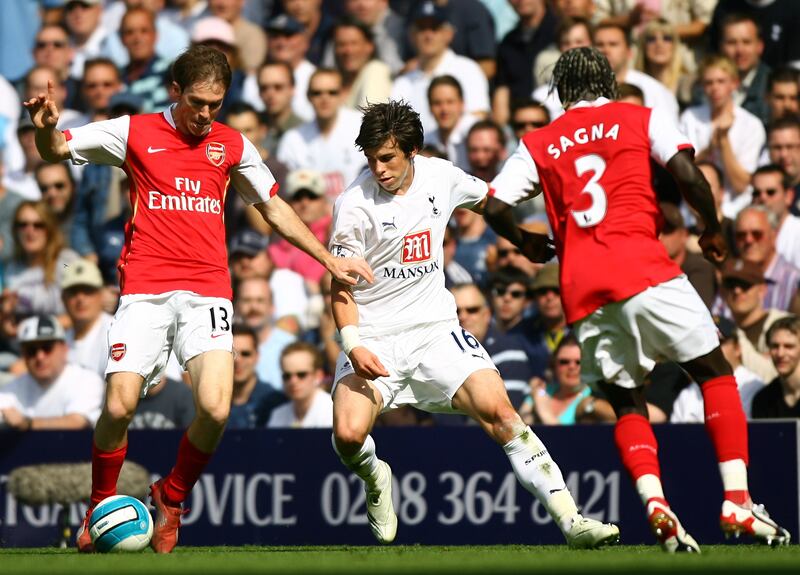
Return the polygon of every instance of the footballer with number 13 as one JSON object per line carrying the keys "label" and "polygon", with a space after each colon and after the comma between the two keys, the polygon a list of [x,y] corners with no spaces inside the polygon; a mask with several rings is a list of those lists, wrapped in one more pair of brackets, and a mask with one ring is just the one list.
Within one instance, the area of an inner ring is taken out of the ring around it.
{"label": "footballer with number 13", "polygon": [[355,275],[372,282],[372,272],[361,258],[335,259],[276,193],[278,185],[253,146],[242,134],[214,121],[231,81],[231,72],[224,54],[212,48],[194,45],[173,62],[171,92],[176,103],[163,113],[121,117],[62,132],[55,128],[60,115],[53,99],[53,88],[25,103],[36,129],[36,145],[43,159],[53,163],[69,159],[75,164],[95,163],[119,166],[128,174],[133,215],[126,227],[126,241],[119,260],[121,300],[109,333],[109,356],[105,402],[95,429],[92,456],[92,489],[90,506],[76,539],[80,552],[93,551],[87,523],[94,505],[114,493],[127,448],[127,428],[135,412],[139,397],[158,382],[171,350],[190,374],[197,413],[179,445],[176,464],[168,475],[151,486],[151,497],[157,513],[151,545],[157,553],[169,553],[176,545],[183,503],[218,445],[229,413],[233,383],[231,287],[226,254],[223,208],[228,186],[231,182],[246,202],[253,204],[275,231],[322,263],[340,283],[355,284]]}
{"label": "footballer with number 13", "polygon": [[616,412],[615,442],[645,507],[652,531],[666,552],[700,552],[697,543],[684,529],[667,502],[661,484],[656,440],[649,422],[643,387],[644,379],[661,357],[678,363],[702,387],[706,427],[715,449],[725,493],[719,522],[725,534],[746,534],[768,544],[788,544],[790,535],[749,498],[747,468],[748,456],[746,420],[732,370],[721,352],[716,326],[702,300],[658,239],[663,219],[651,182],[650,157],[665,165],[677,182],[686,201],[701,215],[705,230],[699,240],[705,257],[716,264],[726,257],[725,243],[707,182],[693,162],[692,146],[671,120],[654,109],[613,101],[617,94],[616,78],[604,55],[592,48],[575,48],[562,54],[554,69],[552,82],[567,112],[547,127],[528,133],[492,183],[495,193],[487,203],[486,217],[496,231],[517,245],[533,261],[545,261],[552,255],[545,241],[534,242],[534,235],[522,236],[511,215],[511,206],[529,196],[532,190],[543,190],[547,212],[559,257],[561,293],[567,321],[572,324],[582,348],[581,377],[584,383],[600,387]]}
{"label": "footballer with number 13", "polygon": [[363,256],[374,271],[376,281],[349,286],[337,279],[332,282],[332,311],[342,336],[343,349],[336,366],[333,394],[334,412],[333,445],[343,464],[365,481],[367,514],[372,532],[381,543],[391,543],[396,536],[397,522],[391,495],[392,477],[389,465],[378,458],[370,432],[379,413],[407,404],[430,411],[459,411],[472,417],[505,450],[518,481],[542,502],[572,547],[592,548],[620,541],[618,527],[581,516],[556,464],[536,434],[524,424],[509,401],[504,383],[488,354],[475,337],[459,325],[454,297],[444,286],[443,239],[448,220],[456,207],[466,207],[480,213],[487,198],[488,185],[443,160],[418,156],[424,138],[419,116],[406,102],[391,102],[371,105],[365,111],[356,144],[364,151],[369,166],[335,202],[331,250],[336,256]]}

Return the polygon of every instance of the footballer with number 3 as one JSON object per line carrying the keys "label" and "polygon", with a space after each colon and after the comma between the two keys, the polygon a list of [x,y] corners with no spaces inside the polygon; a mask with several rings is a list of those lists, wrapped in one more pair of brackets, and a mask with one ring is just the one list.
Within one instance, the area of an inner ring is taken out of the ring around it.
{"label": "footballer with number 3", "polygon": [[706,428],[714,446],[725,491],[720,521],[725,534],[746,534],[771,545],[789,543],[790,534],[771,519],[762,506],[753,504],[748,490],[748,440],[745,416],[732,372],[720,349],[718,334],[710,313],[679,267],[669,257],[658,237],[663,220],[651,182],[650,157],[668,167],[686,200],[705,222],[700,244],[706,259],[719,264],[726,258],[725,242],[707,182],[694,164],[692,147],[671,120],[654,109],[613,101],[617,93],[616,79],[605,57],[593,48],[578,48],[563,53],[554,69],[552,84],[568,111],[550,126],[526,134],[491,186],[496,191],[487,203],[486,218],[495,230],[517,245],[532,261],[546,261],[552,254],[545,236],[523,235],[514,224],[511,206],[542,189],[560,263],[561,294],[566,315],[582,346],[582,381],[600,387],[616,411],[615,443],[646,508],[649,524],[660,544],[667,552],[700,552],[697,543],[685,530],[668,504],[661,485],[656,440],[648,420],[643,381],[660,357],[675,361],[699,384],[703,392]]}
{"label": "footballer with number 3", "polygon": [[335,279],[331,288],[333,314],[342,336],[343,350],[336,365],[333,395],[334,410],[333,445],[343,464],[365,482],[367,511],[371,530],[380,543],[391,543],[396,536],[397,518],[392,505],[390,465],[379,459],[370,432],[378,414],[407,404],[429,411],[457,411],[471,416],[503,448],[520,483],[543,503],[573,547],[592,548],[620,541],[618,527],[581,517],[558,467],[538,437],[523,422],[510,403],[503,382],[488,354],[478,341],[458,323],[454,298],[444,285],[443,242],[445,229],[455,207],[466,207],[480,213],[488,194],[488,185],[443,160],[418,156],[424,138],[419,116],[406,102],[373,104],[366,108],[356,143],[365,154],[369,166],[336,201],[330,249],[335,256],[364,257],[374,272],[375,282],[359,281],[354,287]]}
{"label": "footballer with number 3", "polygon": [[120,166],[128,175],[133,216],[126,226],[126,241],[119,261],[121,300],[108,336],[109,356],[105,402],[93,436],[91,503],[76,539],[80,552],[93,551],[87,523],[94,505],[116,493],[116,484],[127,448],[127,430],[141,395],[159,380],[171,350],[190,374],[197,414],[179,444],[176,464],[168,475],[151,486],[151,496],[157,512],[151,544],[157,553],[169,553],[176,545],[183,503],[221,440],[230,408],[233,382],[231,287],[226,254],[223,208],[229,182],[277,232],[321,262],[342,285],[373,279],[364,259],[335,259],[276,193],[278,185],[251,143],[240,133],[214,121],[231,81],[231,71],[224,55],[211,47],[193,46],[173,63],[171,91],[175,104],[162,113],[121,117],[62,132],[55,128],[60,115],[53,98],[53,88],[25,102],[36,130],[35,139],[41,157],[52,163],[69,159],[75,164],[96,163]]}

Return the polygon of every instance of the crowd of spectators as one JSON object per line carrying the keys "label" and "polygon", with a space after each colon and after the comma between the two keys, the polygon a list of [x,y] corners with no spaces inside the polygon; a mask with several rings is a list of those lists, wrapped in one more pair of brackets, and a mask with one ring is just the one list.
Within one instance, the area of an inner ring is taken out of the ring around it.
{"label": "crowd of spectators", "polygon": [[[695,147],[697,163],[709,182],[732,256],[719,270],[700,256],[698,221],[661,165],[650,166],[664,217],[661,242],[698,291],[717,321],[724,353],[735,371],[746,413],[751,418],[800,416],[800,151],[800,35],[800,11],[792,0],[14,0],[0,8],[0,424],[19,429],[90,427],[99,415],[108,350],[105,334],[120,298],[116,265],[132,210],[125,171],[117,167],[43,163],[36,151],[33,126],[20,103],[53,83],[61,130],[126,114],[157,112],[169,106],[170,64],[190,44],[209,44],[226,54],[234,76],[218,120],[245,134],[280,183],[280,192],[321,242],[327,243],[334,200],[365,167],[364,155],[355,146],[362,105],[391,98],[408,100],[421,115],[425,133],[423,154],[445,158],[478,178],[490,181],[526,132],[546,126],[564,113],[556,94],[548,89],[552,67],[562,51],[593,44],[609,59],[625,100],[649,106],[672,118]],[[255,211],[231,191],[226,198],[225,216],[234,299],[234,391],[229,428],[331,426],[331,374],[341,348],[330,307],[330,280],[317,262],[272,232]],[[472,211],[457,209],[449,225],[444,248],[445,279],[455,298],[459,320],[484,346],[503,376],[513,403],[528,422],[551,425],[614,421],[608,403],[580,381],[581,350],[565,322],[559,294],[558,263],[533,264]],[[652,421],[697,422],[704,418],[700,390],[675,365],[659,364],[647,385]],[[142,401],[132,425],[136,428],[184,428],[194,415],[187,377],[173,358],[161,382]],[[466,419],[401,410],[379,420],[384,425],[460,425]],[[548,231],[543,200],[537,196],[514,209],[519,220],[532,231]],[[586,262],[602,273],[602,262]]]}

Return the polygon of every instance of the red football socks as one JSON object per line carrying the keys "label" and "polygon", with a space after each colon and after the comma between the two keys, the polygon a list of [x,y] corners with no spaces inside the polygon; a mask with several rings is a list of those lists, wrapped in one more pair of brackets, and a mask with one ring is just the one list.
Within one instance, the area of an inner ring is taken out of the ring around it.
{"label": "red football socks", "polygon": [[127,452],[127,442],[124,446],[112,451],[106,451],[100,450],[93,442],[92,451],[92,479],[91,506],[93,507],[106,498],[116,494],[117,481]]}
{"label": "red football socks", "polygon": [[705,425],[715,449],[719,463],[740,458],[747,466],[748,462],[748,440],[746,419],[742,406],[735,378],[731,376],[720,376],[704,383],[701,387],[704,400]]}
{"label": "red football socks", "polygon": [[176,464],[170,473],[165,479],[162,484],[164,495],[169,502],[178,505],[186,499],[208,463],[213,454],[202,452],[193,445],[185,433],[179,446]]}
{"label": "red football socks", "polygon": [[619,418],[615,426],[614,438],[623,464],[628,471],[634,483],[643,475],[653,475],[660,478],[660,468],[657,455],[657,443],[648,419],[638,414],[628,414]]}

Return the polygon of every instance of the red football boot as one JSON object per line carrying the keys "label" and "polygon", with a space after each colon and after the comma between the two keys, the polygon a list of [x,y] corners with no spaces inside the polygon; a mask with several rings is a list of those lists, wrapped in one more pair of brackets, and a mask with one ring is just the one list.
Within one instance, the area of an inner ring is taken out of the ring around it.
{"label": "red football boot", "polygon": [[185,512],[180,505],[177,506],[169,504],[163,494],[163,478],[151,485],[150,490],[151,501],[156,508],[156,516],[150,545],[156,553],[170,553],[177,544],[179,527],[181,522],[181,517]]}

